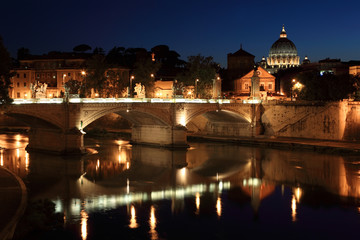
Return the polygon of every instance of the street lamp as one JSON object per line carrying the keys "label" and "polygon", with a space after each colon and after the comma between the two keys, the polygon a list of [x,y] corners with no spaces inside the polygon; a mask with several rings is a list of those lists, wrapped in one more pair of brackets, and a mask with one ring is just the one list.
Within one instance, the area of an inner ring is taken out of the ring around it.
{"label": "street lamp", "polygon": [[296,80],[294,79],[292,79],[291,88],[291,101],[293,101],[293,90],[294,84]]}
{"label": "street lamp", "polygon": [[128,97],[132,97],[132,82],[135,77],[132,75],[131,74],[130,81],[129,90]]}
{"label": "street lamp", "polygon": [[84,95],[86,99],[86,71],[82,70],[84,71],[81,71],[81,74],[84,78]]}
{"label": "street lamp", "polygon": [[197,88],[197,84],[199,81],[199,79],[196,79],[195,82],[195,91],[194,89],[195,93],[195,98],[197,98],[198,93]]}

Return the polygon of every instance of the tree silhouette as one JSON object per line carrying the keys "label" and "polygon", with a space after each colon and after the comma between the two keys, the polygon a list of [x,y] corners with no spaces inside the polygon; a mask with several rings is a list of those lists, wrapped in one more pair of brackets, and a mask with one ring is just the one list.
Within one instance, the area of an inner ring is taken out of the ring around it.
{"label": "tree silhouette", "polygon": [[[199,55],[193,56],[189,56],[187,64],[186,69],[183,73],[177,76],[177,79],[182,82],[186,86],[192,86],[197,85],[197,90],[196,88],[197,95],[203,98],[207,98],[211,97],[211,93],[210,89],[212,88],[213,81],[220,65],[213,61],[213,57],[210,56],[206,57]],[[198,80],[195,85],[196,78]]]}
{"label": "tree silhouette", "polygon": [[81,44],[76,46],[73,48],[74,53],[75,52],[78,52],[83,53],[92,49],[89,45],[85,44]]}
{"label": "tree silhouette", "polygon": [[1,36],[0,37],[0,105],[4,105],[8,104],[12,102],[12,100],[9,96],[9,89],[11,86],[11,77],[16,73],[10,73],[11,67],[11,58],[9,53],[3,44],[3,40]]}

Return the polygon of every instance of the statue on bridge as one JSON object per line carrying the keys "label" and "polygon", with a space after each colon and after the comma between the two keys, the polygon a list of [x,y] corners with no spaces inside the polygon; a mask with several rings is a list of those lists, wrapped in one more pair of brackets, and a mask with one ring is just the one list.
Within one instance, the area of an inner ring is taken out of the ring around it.
{"label": "statue on bridge", "polygon": [[136,92],[136,98],[145,98],[145,86],[141,85],[141,83],[136,83],[134,89],[135,94]]}
{"label": "statue on bridge", "polygon": [[32,98],[46,98],[47,83],[41,83],[37,81],[35,84],[30,83],[30,89],[32,93]]}

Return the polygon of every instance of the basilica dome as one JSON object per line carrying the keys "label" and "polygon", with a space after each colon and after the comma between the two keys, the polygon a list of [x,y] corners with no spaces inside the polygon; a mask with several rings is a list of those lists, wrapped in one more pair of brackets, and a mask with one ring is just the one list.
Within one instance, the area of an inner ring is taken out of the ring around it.
{"label": "basilica dome", "polygon": [[271,69],[270,72],[273,73],[277,71],[277,69],[282,68],[286,68],[291,67],[298,66],[300,62],[300,59],[298,55],[297,57],[297,50],[295,45],[292,41],[287,38],[287,35],[284,26],[283,26],[280,34],[280,38],[275,42],[273,44],[270,49],[269,53],[269,57],[267,59],[267,64],[270,69]]}
{"label": "basilica dome", "polygon": [[270,49],[269,56],[275,55],[282,55],[297,56],[297,50],[294,43],[290,40],[286,38],[279,38],[271,47]]}

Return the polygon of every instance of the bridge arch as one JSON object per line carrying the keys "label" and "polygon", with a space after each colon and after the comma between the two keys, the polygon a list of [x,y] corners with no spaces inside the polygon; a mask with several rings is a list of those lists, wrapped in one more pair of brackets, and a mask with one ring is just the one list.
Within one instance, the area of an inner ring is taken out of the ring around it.
{"label": "bridge arch", "polygon": [[235,119],[241,122],[251,123],[251,118],[250,113],[241,109],[238,109],[223,107],[220,108],[216,106],[210,106],[212,107],[205,108],[203,109],[199,108],[192,112],[187,115],[185,120],[185,124],[187,124],[193,120],[197,117],[201,115],[205,115],[208,113],[212,113],[212,115],[216,115],[220,117],[222,116],[226,118],[231,121],[231,120],[235,120]]}
{"label": "bridge arch", "polygon": [[31,127],[42,127],[56,129],[64,129],[65,127],[64,115],[60,109],[59,110],[57,106],[50,109],[44,111],[43,109],[39,110],[38,106],[26,105],[21,105],[14,107],[9,107],[5,113],[6,115],[21,121],[27,125]]}
{"label": "bridge arch", "polygon": [[148,125],[167,126],[171,126],[171,120],[168,115],[170,114],[169,112],[159,109],[155,111],[152,109],[150,110],[146,108],[142,107],[130,107],[127,105],[123,105],[125,106],[120,106],[111,108],[107,108],[100,110],[94,111],[92,112],[88,110],[84,110],[83,117],[83,129],[87,126],[98,119],[108,114],[115,113],[119,115],[130,122],[135,125]]}

